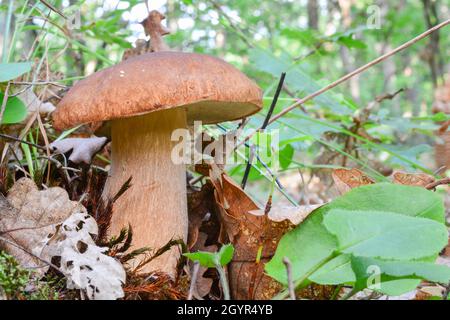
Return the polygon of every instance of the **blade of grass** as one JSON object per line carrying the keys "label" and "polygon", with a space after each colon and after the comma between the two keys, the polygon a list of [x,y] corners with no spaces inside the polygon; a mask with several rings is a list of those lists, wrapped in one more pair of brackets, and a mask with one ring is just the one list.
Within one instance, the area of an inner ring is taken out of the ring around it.
{"label": "blade of grass", "polygon": [[3,37],[3,42],[2,59],[2,63],[7,63],[8,61],[8,52],[7,54],[8,46],[8,39],[9,41],[11,23],[13,12],[13,6],[14,2],[13,0],[9,0],[8,9],[5,24],[5,31]]}

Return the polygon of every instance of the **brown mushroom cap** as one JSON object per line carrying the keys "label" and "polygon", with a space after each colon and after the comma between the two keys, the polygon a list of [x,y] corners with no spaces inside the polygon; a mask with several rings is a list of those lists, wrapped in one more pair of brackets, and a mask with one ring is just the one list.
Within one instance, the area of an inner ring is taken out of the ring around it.
{"label": "brown mushroom cap", "polygon": [[198,119],[207,124],[239,119],[257,112],[262,108],[262,93],[259,87],[242,73],[234,67],[222,60],[208,55],[201,54],[164,51],[145,54],[131,58],[112,67],[102,70],[75,84],[58,105],[57,109],[53,114],[54,126],[58,129],[65,129],[76,125],[140,115],[160,110],[175,108],[186,108],[188,124]]}

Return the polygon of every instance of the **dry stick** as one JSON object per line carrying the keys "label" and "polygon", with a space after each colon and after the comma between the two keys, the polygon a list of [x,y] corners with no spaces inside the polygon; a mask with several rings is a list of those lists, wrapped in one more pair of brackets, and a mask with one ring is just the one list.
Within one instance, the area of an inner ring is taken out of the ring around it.
{"label": "dry stick", "polygon": [[36,82],[30,81],[14,81],[16,82],[11,82],[15,85],[23,85],[42,86],[51,85],[65,89],[69,87],[68,86],[59,84],[59,83],[52,81],[34,81]]}
{"label": "dry stick", "polygon": [[283,259],[283,263],[285,264],[287,274],[288,288],[291,301],[292,300],[296,300],[294,285],[294,283],[292,277],[292,266],[290,261],[288,257],[284,257]]}
{"label": "dry stick", "polygon": [[[319,90],[299,100],[276,115],[269,121],[269,125],[274,122],[297,107],[312,99],[333,88],[346,81],[356,75],[383,61],[406,48],[412,45],[436,31],[449,24],[450,24],[450,19],[448,19],[408,41],[391,51],[379,57],[349,73]],[[250,134],[246,137],[239,143],[235,146],[235,150],[240,146],[246,141],[250,139],[259,130],[255,130],[254,132]]]}
{"label": "dry stick", "polygon": [[444,179],[437,180],[425,186],[426,189],[430,190],[434,190],[437,186],[441,185],[445,185],[450,184],[450,178],[446,177],[448,178],[442,178]]}
{"label": "dry stick", "polygon": [[26,144],[41,150],[46,150],[46,148],[40,145],[35,144],[19,138],[16,138],[16,137],[0,133],[0,137],[6,139],[11,140],[22,143]]}
{"label": "dry stick", "polygon": [[197,260],[196,262],[195,260],[192,273],[190,286],[188,295],[187,300],[192,300],[193,295],[196,290],[196,283],[197,281],[200,264]]}
{"label": "dry stick", "polygon": [[265,130],[268,125],[275,107],[277,103],[279,96],[283,87],[286,75],[286,72],[282,72],[280,78],[275,94],[270,107],[267,114],[265,119],[261,127],[261,130]]}
{"label": "dry stick", "polygon": [[42,3],[52,11],[53,11],[62,17],[67,20],[68,18],[59,10],[51,4],[49,3],[45,0],[40,0],[41,4]]}
{"label": "dry stick", "polygon": [[[262,125],[260,130],[263,131],[267,126],[271,117],[278,100],[278,98],[283,87],[284,82],[286,74],[284,71],[281,75],[275,94],[267,114]],[[254,156],[255,150],[255,146],[252,146],[252,148],[250,148],[250,154],[246,167],[243,178],[241,183],[241,187],[244,191],[250,171],[252,165],[252,161]]]}

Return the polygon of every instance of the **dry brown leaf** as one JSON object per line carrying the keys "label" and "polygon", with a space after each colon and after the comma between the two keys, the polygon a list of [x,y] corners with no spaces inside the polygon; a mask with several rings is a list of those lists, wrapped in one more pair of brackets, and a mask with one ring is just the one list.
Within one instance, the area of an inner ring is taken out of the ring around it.
{"label": "dry brown leaf", "polygon": [[[216,204],[221,217],[224,230],[235,248],[235,253],[232,261],[228,266],[231,294],[234,299],[271,299],[281,288],[278,283],[264,273],[264,265],[273,255],[281,237],[294,226],[290,221],[284,220],[280,222],[272,221],[265,215],[259,216],[248,213],[259,209],[255,202],[229,177],[212,163],[209,176],[215,188],[215,194]],[[256,258],[261,248],[260,262],[256,263]]]}
{"label": "dry brown leaf", "polygon": [[[79,212],[86,212],[85,208],[78,203],[70,200],[66,191],[60,187],[55,187],[40,191],[32,180],[25,178],[20,178],[13,186],[10,190],[7,198],[0,199],[0,234],[4,237],[30,252],[39,256],[43,240],[50,234],[55,233],[55,226],[66,220],[72,213]],[[0,247],[16,258],[16,259],[24,268],[39,268],[39,272],[44,272],[49,268],[31,255],[17,247],[0,240]],[[49,257],[44,255],[40,257],[48,261]]]}
{"label": "dry brown leaf", "polygon": [[[303,221],[306,217],[316,209],[324,205],[323,203],[319,205],[304,205],[296,207],[294,206],[280,205],[276,205],[272,206],[268,214],[269,219],[276,222],[281,222],[285,220],[289,220],[292,224],[297,225]],[[261,216],[265,214],[265,209],[260,209],[256,210],[253,210],[248,213],[250,213],[257,216]]]}
{"label": "dry brown leaf", "polygon": [[332,173],[332,177],[335,183],[336,187],[341,195],[345,193],[354,188],[366,185],[375,183],[375,181],[371,178],[361,171],[355,168],[349,169],[342,168],[340,169],[334,169]]}
{"label": "dry brown leaf", "polygon": [[398,171],[394,171],[391,176],[393,183],[404,185],[416,186],[425,187],[429,184],[434,182],[436,180],[432,176],[427,174],[421,173],[410,173]]}
{"label": "dry brown leaf", "polygon": [[187,197],[188,199],[188,216],[189,220],[188,229],[188,238],[187,245],[190,250],[193,246],[197,243],[199,234],[199,230],[204,220],[206,215],[210,212],[213,205],[214,198],[213,193],[214,192],[212,184],[206,183],[208,184],[203,185],[200,191],[188,191]]}
{"label": "dry brown leaf", "polygon": [[441,297],[445,291],[445,288],[437,284],[436,285],[424,286],[417,290],[415,298],[417,300],[430,300],[428,299],[434,296]]}

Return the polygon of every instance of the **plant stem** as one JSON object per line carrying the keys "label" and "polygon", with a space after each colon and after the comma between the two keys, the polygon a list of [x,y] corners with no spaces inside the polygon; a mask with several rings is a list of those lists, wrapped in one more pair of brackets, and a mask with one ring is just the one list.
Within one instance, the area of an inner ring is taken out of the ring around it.
{"label": "plant stem", "polygon": [[193,294],[194,296],[194,291],[196,290],[196,286],[198,275],[200,264],[197,260],[194,264],[191,277],[191,281],[188,295],[187,300],[192,300]]}
{"label": "plant stem", "polygon": [[229,286],[226,274],[224,268],[219,264],[221,263],[216,263],[216,268],[219,274],[220,281],[222,288],[224,296],[224,300],[230,300],[230,293]]}
{"label": "plant stem", "polygon": [[341,284],[337,286],[330,299],[331,300],[336,300],[337,297],[339,293],[343,286],[342,284]]}
{"label": "plant stem", "polygon": [[289,295],[291,300],[296,300],[295,289],[294,284],[292,278],[292,266],[290,261],[289,258],[285,257],[283,259],[283,263],[285,264],[287,276],[288,283],[288,287]]}

